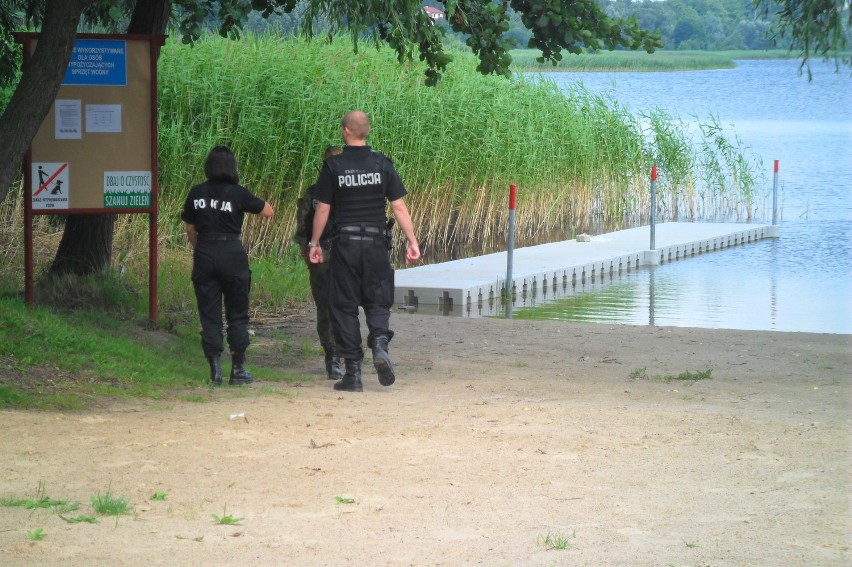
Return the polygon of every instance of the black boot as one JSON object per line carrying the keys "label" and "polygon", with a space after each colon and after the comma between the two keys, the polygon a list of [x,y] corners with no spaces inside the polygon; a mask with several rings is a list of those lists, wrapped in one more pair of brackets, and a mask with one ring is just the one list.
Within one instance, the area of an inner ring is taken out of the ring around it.
{"label": "black boot", "polygon": [[252,383],[254,380],[252,374],[243,367],[245,360],[245,352],[239,352],[237,353],[232,353],[232,364],[229,382],[229,385],[243,385]]}
{"label": "black boot", "polygon": [[207,356],[210,368],[210,381],[212,386],[222,386],[222,371],[220,363],[220,357],[218,354],[213,356]]}
{"label": "black boot", "polygon": [[344,363],[342,358],[336,356],[333,348],[324,348],[325,354],[325,365],[327,373],[327,378],[330,380],[338,380],[342,378],[344,374]]}
{"label": "black boot", "polygon": [[346,372],[342,379],[334,384],[334,389],[339,391],[362,392],[363,390],[361,375],[361,360],[356,360],[346,359],[345,364]]}
{"label": "black boot", "polygon": [[333,372],[334,376],[342,378],[345,374],[345,360],[341,357],[335,356],[333,360]]}
{"label": "black boot", "polygon": [[373,355],[373,363],[377,371],[380,384],[384,386],[389,386],[393,384],[395,380],[395,375],[388,351],[388,345],[389,339],[385,336],[380,336],[375,339],[372,351]]}

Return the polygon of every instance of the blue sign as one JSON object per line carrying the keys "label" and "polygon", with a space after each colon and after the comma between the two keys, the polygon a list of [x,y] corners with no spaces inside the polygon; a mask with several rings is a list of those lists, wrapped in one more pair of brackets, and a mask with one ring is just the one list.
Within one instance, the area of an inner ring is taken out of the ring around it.
{"label": "blue sign", "polygon": [[122,40],[86,39],[80,39],[75,41],[70,61],[62,85],[121,86],[127,86],[127,56],[126,41]]}

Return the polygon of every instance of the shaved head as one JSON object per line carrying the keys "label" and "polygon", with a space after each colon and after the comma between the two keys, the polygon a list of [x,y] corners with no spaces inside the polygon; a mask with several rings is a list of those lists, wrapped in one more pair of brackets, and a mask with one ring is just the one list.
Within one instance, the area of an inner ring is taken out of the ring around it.
{"label": "shaved head", "polygon": [[349,130],[354,140],[365,141],[370,131],[370,123],[368,117],[363,111],[358,110],[354,110],[345,114],[341,121],[341,126]]}

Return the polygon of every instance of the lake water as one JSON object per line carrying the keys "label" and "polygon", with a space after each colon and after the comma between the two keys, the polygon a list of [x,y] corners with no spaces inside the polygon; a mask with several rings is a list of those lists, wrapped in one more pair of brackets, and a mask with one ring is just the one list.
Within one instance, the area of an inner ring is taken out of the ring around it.
{"label": "lake water", "polygon": [[[712,116],[763,161],[768,187],[771,191],[774,159],[780,162],[779,185],[780,237],[636,271],[570,298],[515,311],[513,317],[668,326],[838,333],[852,333],[852,161],[852,82],[847,68],[836,75],[832,64],[812,62],[813,82],[797,74],[798,62],[786,60],[738,61],[736,69],[663,73],[547,73],[563,90],[579,80],[590,92],[610,95],[636,114],[660,108],[692,125]],[[763,224],[771,223],[771,216],[754,221]]]}

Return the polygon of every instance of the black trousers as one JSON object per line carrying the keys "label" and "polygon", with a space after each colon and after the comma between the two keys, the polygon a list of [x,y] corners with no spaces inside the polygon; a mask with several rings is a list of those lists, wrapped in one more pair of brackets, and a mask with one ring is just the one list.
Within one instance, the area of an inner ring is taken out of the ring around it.
{"label": "black trousers", "polygon": [[[323,349],[327,352],[331,352],[335,350],[335,340],[333,332],[328,299],[329,267],[329,263],[314,264],[308,263],[310,285],[316,309],[316,327],[318,336]],[[324,248],[322,253],[330,255],[330,249]]]}
{"label": "black trousers", "polygon": [[249,345],[248,324],[249,297],[251,284],[251,275],[246,252],[239,240],[225,241],[205,241],[199,240],[194,251],[192,277],[198,308],[201,325],[201,343],[205,356],[220,355],[223,350],[223,328],[222,307],[224,298],[225,317],[227,321],[227,339],[231,352],[244,352]]}
{"label": "black trousers", "polygon": [[352,360],[363,360],[362,341],[359,318],[359,305],[364,310],[369,331],[367,346],[372,347],[376,337],[385,336],[390,340],[394,334],[389,328],[390,309],[393,303],[394,273],[383,236],[354,236],[343,234],[336,239],[330,264],[329,299],[338,356]]}

